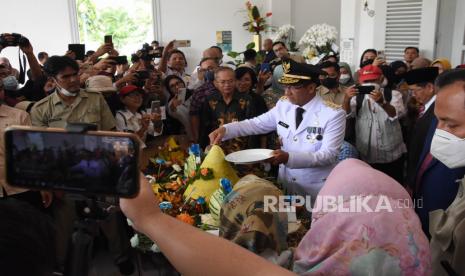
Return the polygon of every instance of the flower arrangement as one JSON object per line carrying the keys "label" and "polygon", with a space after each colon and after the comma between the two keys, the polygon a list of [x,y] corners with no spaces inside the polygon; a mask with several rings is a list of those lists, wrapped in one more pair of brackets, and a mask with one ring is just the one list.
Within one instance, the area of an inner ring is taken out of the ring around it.
{"label": "flower arrangement", "polygon": [[289,24],[287,24],[282,26],[277,29],[275,35],[274,35],[272,40],[275,41],[281,41],[285,43],[288,47],[291,52],[297,52],[298,50],[296,47],[297,42],[293,41],[293,37],[295,29],[295,27]]}
{"label": "flower arrangement", "polygon": [[309,28],[304,34],[298,43],[301,48],[303,48],[303,55],[311,64],[315,64],[319,62],[324,56],[333,54],[337,54],[338,48],[335,42],[336,42],[338,33],[336,28],[327,24],[317,24]]}
{"label": "flower arrangement", "polygon": [[[202,153],[199,146],[195,144],[189,147],[188,152],[180,148],[174,140],[170,137],[164,145],[159,148],[158,156],[150,159],[150,163],[144,172],[151,186],[154,193],[158,199],[160,209],[165,213],[188,224],[198,227],[204,230],[216,229],[211,222],[211,217],[205,197],[191,198],[189,194],[183,199],[186,188],[198,179],[209,180],[214,178],[214,171],[210,168],[205,168],[200,166]],[[131,246],[144,251],[158,251],[157,246],[144,235],[137,232],[131,240]],[[179,158],[183,156],[187,156],[182,160]]]}
{"label": "flower arrangement", "polygon": [[295,27],[289,24],[287,24],[282,26],[277,29],[275,34],[273,38],[273,41],[279,41],[288,42],[289,39],[291,39],[292,35],[295,30]]}
{"label": "flower arrangement", "polygon": [[243,25],[243,27],[251,33],[253,33],[259,35],[261,31],[265,30],[269,27],[266,23],[266,18],[271,16],[273,14],[270,12],[266,13],[265,17],[261,17],[260,13],[256,5],[253,5],[250,1],[246,1],[246,9],[248,17],[248,21],[246,21]]}

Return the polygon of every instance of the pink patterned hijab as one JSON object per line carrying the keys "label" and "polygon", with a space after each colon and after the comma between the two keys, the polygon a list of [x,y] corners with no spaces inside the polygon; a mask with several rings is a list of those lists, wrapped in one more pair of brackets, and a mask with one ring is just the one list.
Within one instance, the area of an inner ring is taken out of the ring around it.
{"label": "pink patterned hijab", "polygon": [[[361,160],[349,159],[342,162],[332,171],[317,198],[312,216],[312,223],[311,228],[300,243],[295,254],[294,272],[305,275],[431,275],[431,260],[428,240],[422,231],[420,222],[412,207],[413,203],[409,195],[402,186],[388,176],[372,168]],[[336,197],[336,205],[327,205],[328,199]]]}

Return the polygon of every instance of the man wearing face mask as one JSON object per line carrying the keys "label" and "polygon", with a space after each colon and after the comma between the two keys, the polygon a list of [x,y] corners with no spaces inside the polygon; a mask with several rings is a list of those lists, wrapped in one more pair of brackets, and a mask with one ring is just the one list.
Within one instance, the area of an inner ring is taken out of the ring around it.
{"label": "man wearing face mask", "polygon": [[78,64],[70,58],[65,56],[52,56],[44,66],[44,70],[49,77],[55,81],[56,88],[56,92],[37,102],[31,111],[32,124],[36,126],[64,128],[67,123],[87,123],[96,124],[99,130],[111,130],[115,128],[115,120],[103,96],[98,92],[89,92],[80,89],[80,82],[78,74],[79,70]]}
{"label": "man wearing face mask", "polygon": [[[3,79],[5,94],[5,103],[11,106],[15,106],[19,102],[24,100],[33,101],[37,101],[45,97],[46,93],[43,88],[47,80],[44,76],[40,65],[33,51],[33,48],[29,40],[26,39],[19,47],[26,57],[30,68],[30,78],[23,87],[19,88],[19,83],[10,65],[4,64],[0,64],[0,79]],[[7,40],[14,39],[10,34],[2,34]],[[0,45],[0,53],[3,48]]]}
{"label": "man wearing face mask", "polygon": [[343,104],[344,100],[345,94],[342,90],[339,85],[340,69],[339,65],[330,61],[325,61],[318,67],[322,70],[324,74],[320,75],[320,79],[321,85],[317,89],[317,93],[323,100],[328,101],[340,106]]}
{"label": "man wearing face mask", "polygon": [[403,160],[402,156],[406,151],[406,147],[403,141],[399,118],[404,115],[405,109],[400,92],[386,88],[381,88],[384,78],[382,71],[378,66],[368,65],[359,70],[358,75],[362,87],[353,86],[345,90],[346,95],[343,106],[350,117],[356,117],[355,127],[356,131],[356,146],[363,160],[379,170],[396,179],[399,183],[403,183]]}
{"label": "man wearing face mask", "polygon": [[456,180],[463,177],[465,173],[465,157],[463,149],[463,137],[465,137],[463,130],[463,120],[464,106],[465,102],[461,101],[464,93],[465,75],[464,71],[454,70],[453,74],[442,75],[436,80],[436,84],[438,91],[434,107],[434,112],[436,116],[432,121],[425,140],[423,149],[416,167],[417,168],[414,183],[413,195],[414,199],[421,200],[421,205],[416,204],[416,210],[422,223],[423,231],[430,237],[430,227],[434,225],[430,221],[429,213],[439,209],[447,209],[454,199],[457,194],[459,186]]}
{"label": "man wearing face mask", "polygon": [[201,71],[206,70],[199,75],[204,75],[205,82],[195,90],[191,97],[191,103],[189,109],[189,113],[191,125],[191,132],[194,137],[189,137],[192,141],[197,142],[199,141],[200,115],[203,103],[205,102],[206,98],[216,92],[216,88],[213,83],[214,79],[214,71],[218,68],[218,64],[215,59],[207,58],[201,61],[200,65]]}
{"label": "man wearing face mask", "polygon": [[[465,275],[465,236],[465,181],[463,169],[465,166],[465,70],[455,69],[441,75],[436,82],[438,89],[435,108],[435,114],[438,120],[438,124],[433,137],[431,147],[431,154],[446,166],[451,169],[455,170],[463,170],[461,174],[457,171],[455,175],[463,180],[454,183],[450,187],[449,193],[455,197],[451,201],[449,207],[441,207],[436,210],[429,213],[430,223],[429,232],[431,235],[432,275]],[[446,261],[451,269],[455,271],[455,274],[447,274],[441,262]],[[436,182],[436,190],[441,191],[445,190],[442,181],[438,178]]]}

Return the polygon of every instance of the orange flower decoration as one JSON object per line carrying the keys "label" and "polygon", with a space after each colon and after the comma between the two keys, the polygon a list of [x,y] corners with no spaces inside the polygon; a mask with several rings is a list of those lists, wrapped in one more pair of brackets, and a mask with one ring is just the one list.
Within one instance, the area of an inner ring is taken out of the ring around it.
{"label": "orange flower decoration", "polygon": [[209,172],[208,168],[202,168],[200,171],[201,175],[203,176],[207,176]]}
{"label": "orange flower decoration", "polygon": [[179,220],[183,221],[185,223],[192,225],[194,225],[195,221],[194,220],[189,214],[185,213],[182,213],[178,215],[175,217]]}
{"label": "orange flower decoration", "polygon": [[197,172],[193,171],[190,173],[190,177],[195,177],[196,173]]}

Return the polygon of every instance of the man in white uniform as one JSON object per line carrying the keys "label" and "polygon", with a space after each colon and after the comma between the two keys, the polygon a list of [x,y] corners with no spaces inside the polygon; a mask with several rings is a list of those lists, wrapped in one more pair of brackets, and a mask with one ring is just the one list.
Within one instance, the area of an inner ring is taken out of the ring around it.
{"label": "man in white uniform", "polygon": [[281,149],[273,151],[272,163],[279,164],[279,182],[283,184],[287,194],[310,195],[314,200],[325,180],[335,165],[338,154],[344,137],[345,123],[345,114],[341,107],[329,102],[323,101],[316,93],[316,89],[319,84],[320,70],[314,66],[296,62],[292,60],[285,60],[283,62],[284,76],[278,81],[285,86],[285,96],[280,99],[275,107],[261,116],[248,120],[227,124],[217,129],[210,134],[211,143],[216,144],[240,136],[257,135],[271,132],[276,130],[282,145]]}

